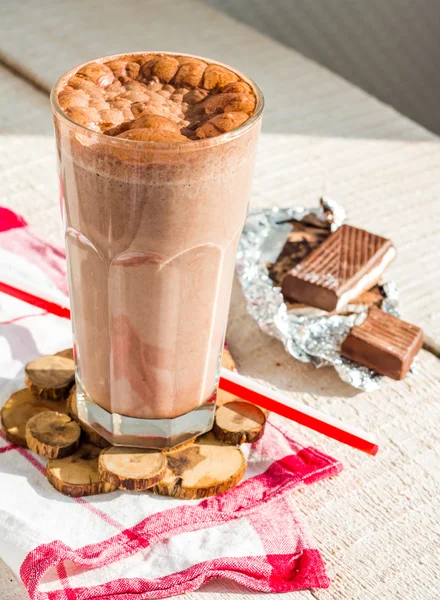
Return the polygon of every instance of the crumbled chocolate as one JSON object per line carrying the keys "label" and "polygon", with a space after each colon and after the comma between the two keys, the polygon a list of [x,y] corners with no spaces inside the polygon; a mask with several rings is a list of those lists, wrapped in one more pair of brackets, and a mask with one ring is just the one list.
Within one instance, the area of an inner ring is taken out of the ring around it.
{"label": "crumbled chocolate", "polygon": [[268,265],[269,274],[271,278],[277,286],[281,286],[284,278],[291,270],[305,258],[325,240],[330,233],[329,229],[307,225],[301,222],[292,221],[292,230],[289,234],[286,242],[280,254],[275,263]]}

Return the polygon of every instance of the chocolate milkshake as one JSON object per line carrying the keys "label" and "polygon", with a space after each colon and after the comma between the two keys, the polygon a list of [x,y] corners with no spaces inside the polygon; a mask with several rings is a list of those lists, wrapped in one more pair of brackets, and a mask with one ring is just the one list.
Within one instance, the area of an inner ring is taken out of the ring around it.
{"label": "chocolate milkshake", "polygon": [[59,160],[77,373],[78,405],[81,417],[113,443],[159,447],[171,446],[211,427],[237,247],[247,211],[263,103],[261,93],[251,81],[232,69],[201,58],[159,53],[138,53],[104,58],[82,65],[63,76],[54,88],[52,96]]}

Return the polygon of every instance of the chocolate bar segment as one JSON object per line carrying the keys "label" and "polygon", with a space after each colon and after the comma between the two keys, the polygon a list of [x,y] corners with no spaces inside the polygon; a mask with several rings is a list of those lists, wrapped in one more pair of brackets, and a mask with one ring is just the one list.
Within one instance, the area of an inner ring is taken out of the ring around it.
{"label": "chocolate bar segment", "polygon": [[369,289],[378,282],[386,268],[396,256],[396,251],[391,241],[382,237],[348,225],[343,225],[295,267],[283,278],[282,291],[286,298],[328,311],[338,310],[365,291]]}
{"label": "chocolate bar segment", "polygon": [[380,374],[396,380],[404,379],[415,357],[423,345],[423,333],[420,328],[384,312],[375,307],[370,310],[366,319],[362,324],[353,327],[341,345],[341,355],[373,370]]}

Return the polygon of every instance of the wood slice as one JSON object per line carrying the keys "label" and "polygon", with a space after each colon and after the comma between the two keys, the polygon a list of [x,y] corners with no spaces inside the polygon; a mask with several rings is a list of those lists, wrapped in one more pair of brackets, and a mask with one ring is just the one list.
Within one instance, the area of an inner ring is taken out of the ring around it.
{"label": "wood slice", "polygon": [[58,352],[54,355],[59,356],[66,358],[70,358],[68,359],[74,360],[73,348],[68,348]]}
{"label": "wood slice", "polygon": [[75,421],[79,424],[83,433],[83,437],[84,441],[88,442],[102,449],[110,446],[111,444],[104,438],[87,424],[82,422],[79,418],[77,408],[76,388],[74,385],[70,391],[67,401],[67,412],[71,417]]}
{"label": "wood slice", "polygon": [[111,483],[120,489],[132,491],[142,491],[148,489],[157,484],[164,475],[167,467],[167,461],[164,454],[158,450],[139,449],[128,447],[110,447],[102,451],[99,458],[99,472],[102,479]]}
{"label": "wood slice", "polygon": [[49,458],[61,458],[73,454],[78,447],[80,439],[81,430],[78,424],[69,415],[58,412],[50,411],[46,411],[35,415],[29,419],[26,425],[26,440],[28,448],[41,456]]}
{"label": "wood slice", "polygon": [[100,449],[88,443],[83,443],[74,454],[63,458],[51,459],[47,462],[46,471],[47,478],[53,487],[63,494],[72,497],[79,497],[106,493],[115,491],[116,486],[109,482],[103,481],[99,474],[98,465],[98,458],[100,453]]}
{"label": "wood slice", "polygon": [[43,356],[32,361],[25,366],[25,383],[29,390],[35,395],[48,400],[56,400],[65,399],[74,381],[74,360],[61,356],[53,355],[48,356]]}
{"label": "wood slice", "polygon": [[1,426],[6,438],[11,442],[23,447],[27,448],[25,425],[34,415],[51,410],[66,413],[67,411],[65,401],[52,402],[35,396],[27,389],[23,389],[12,394],[3,407],[0,414],[1,418]]}
{"label": "wood slice", "polygon": [[199,499],[225,492],[239,483],[243,477],[246,469],[246,460],[240,449],[235,446],[224,445],[209,433],[197,439],[194,444],[166,454],[168,467],[165,475],[152,491],[161,495],[170,496],[181,499]]}
{"label": "wood slice", "polygon": [[240,445],[243,443],[251,443],[260,439],[264,432],[266,417],[263,411],[258,407],[245,401],[235,400],[217,407],[216,412],[213,430],[216,437],[220,440],[229,444]]}

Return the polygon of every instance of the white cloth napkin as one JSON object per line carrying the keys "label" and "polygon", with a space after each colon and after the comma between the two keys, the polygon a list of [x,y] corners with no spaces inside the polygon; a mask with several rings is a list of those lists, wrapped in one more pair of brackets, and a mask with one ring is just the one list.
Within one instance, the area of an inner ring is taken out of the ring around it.
{"label": "white cloth napkin", "polygon": [[[61,495],[45,480],[45,460],[0,438],[0,556],[23,581],[32,600],[128,600],[166,597],[194,589],[213,579],[225,577],[256,591],[279,592],[330,585],[322,559],[295,504],[292,490],[299,485],[309,484],[340,471],[341,463],[315,449],[295,442],[286,431],[286,423],[281,417],[271,416],[262,439],[252,446],[243,446],[249,460],[245,480],[230,492],[199,501],[184,501],[142,493],[115,492],[93,497],[73,499]],[[0,407],[15,390],[24,387],[23,371],[26,363],[41,354],[50,354],[72,345],[70,323],[0,293]],[[63,252],[39,239],[25,223],[15,215],[0,208],[0,276],[9,268],[36,286],[65,291],[65,268]]]}

